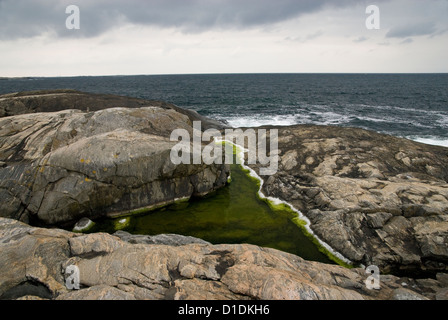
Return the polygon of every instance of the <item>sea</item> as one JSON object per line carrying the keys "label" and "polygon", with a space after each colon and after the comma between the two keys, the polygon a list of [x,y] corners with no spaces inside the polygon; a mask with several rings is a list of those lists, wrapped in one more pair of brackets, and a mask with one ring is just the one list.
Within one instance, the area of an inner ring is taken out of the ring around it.
{"label": "sea", "polygon": [[252,127],[266,125],[284,126],[298,124],[332,125],[346,127],[357,127],[406,138],[424,143],[448,147],[448,74],[199,74],[195,75],[151,75],[56,77],[46,78],[36,77],[0,79],[0,94],[15,92],[48,89],[73,89],[95,93],[104,93],[148,99],[166,101],[187,109],[192,109],[205,116],[226,122],[232,127]]}

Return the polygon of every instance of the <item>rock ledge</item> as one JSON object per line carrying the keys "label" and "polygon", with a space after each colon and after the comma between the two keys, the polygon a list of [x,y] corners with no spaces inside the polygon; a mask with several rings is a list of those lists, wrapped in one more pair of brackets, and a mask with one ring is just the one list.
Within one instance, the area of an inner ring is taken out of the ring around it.
{"label": "rock ledge", "polygon": [[[106,300],[179,299],[240,299],[289,300],[296,299],[307,300],[416,299],[433,299],[446,297],[446,283],[442,275],[439,279],[416,280],[391,276],[381,276],[381,290],[368,290],[365,285],[366,276],[364,269],[348,269],[338,266],[306,261],[296,256],[279,251],[245,244],[237,245],[212,245],[201,242],[186,244],[146,244],[141,242],[141,236],[132,236],[128,234],[118,234],[128,241],[123,241],[119,237],[103,233],[83,235],[58,229],[35,228],[15,220],[0,218],[0,299]],[[78,266],[80,278],[80,290],[69,290],[64,283],[69,275],[64,273],[70,265]],[[176,237],[164,235],[165,242]]]}

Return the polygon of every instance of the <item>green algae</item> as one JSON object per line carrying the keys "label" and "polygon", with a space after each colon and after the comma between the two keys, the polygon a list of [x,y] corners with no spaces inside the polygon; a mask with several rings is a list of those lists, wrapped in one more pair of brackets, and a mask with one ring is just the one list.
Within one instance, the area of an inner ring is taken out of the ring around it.
{"label": "green algae", "polygon": [[[133,234],[139,234],[154,235],[166,233],[173,233],[200,238],[215,244],[222,243],[232,244],[247,243],[276,249],[295,254],[305,259],[327,263],[336,263],[350,268],[350,265],[338,257],[325,247],[307,228],[307,222],[299,217],[299,213],[285,203],[272,201],[260,195],[261,180],[250,174],[250,171],[239,164],[232,164],[231,173],[226,186],[204,197],[178,201],[172,204],[161,207],[133,211],[124,218],[120,217],[98,220],[89,232],[107,232],[112,233],[118,230],[124,230]],[[233,144],[233,152],[234,156],[242,154],[243,149]],[[219,144],[226,144],[220,140]]]}
{"label": "green algae", "polygon": [[82,227],[74,227],[71,231],[75,233],[88,233],[94,230],[95,226],[95,222],[91,221],[89,221],[89,222],[86,226]]}
{"label": "green algae", "polygon": [[343,259],[337,256],[331,251],[325,248],[319,240],[312,234],[311,234],[307,228],[308,223],[302,219],[301,219],[297,216],[291,219],[296,225],[303,233],[316,247],[320,252],[324,254],[336,263],[347,268],[354,268],[355,266]]}
{"label": "green algae", "polygon": [[[273,248],[298,255],[305,259],[329,263],[335,263],[335,259],[326,252],[297,226],[297,213],[293,211],[286,205],[273,205],[259,196],[260,181],[248,175],[248,171],[239,165],[231,165],[232,182],[226,186],[204,197],[192,199],[146,212],[127,217],[127,226],[120,225],[119,229],[135,234],[142,234],[153,235],[165,233],[174,233],[201,238],[212,243],[226,243],[231,244],[246,243]],[[121,218],[98,220],[91,232],[115,232],[117,228],[116,224]]]}
{"label": "green algae", "polygon": [[126,216],[128,217],[123,217],[115,219],[114,220],[114,230],[121,230],[126,229],[129,225],[131,220],[131,216]]}
{"label": "green algae", "polygon": [[[299,213],[295,210],[288,204],[284,202],[273,201],[265,197],[260,197],[260,194],[258,192],[259,199],[263,200],[269,207],[273,211],[278,213],[283,212],[289,214],[291,220],[309,240],[320,252],[326,256],[331,260],[336,263],[347,268],[352,268],[355,266],[348,262],[348,260],[339,257],[330,250],[325,247],[309,230],[309,222],[306,221],[300,218]],[[250,170],[246,169],[242,169],[248,176],[257,186],[259,191],[261,187],[261,183],[259,179],[254,177],[250,174]]]}

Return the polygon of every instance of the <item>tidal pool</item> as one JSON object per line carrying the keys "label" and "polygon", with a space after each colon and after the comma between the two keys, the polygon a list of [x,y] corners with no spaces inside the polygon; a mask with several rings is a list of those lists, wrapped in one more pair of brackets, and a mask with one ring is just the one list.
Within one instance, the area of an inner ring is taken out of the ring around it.
{"label": "tidal pool", "polygon": [[258,196],[259,182],[248,174],[247,170],[236,164],[231,166],[231,182],[226,186],[205,197],[198,199],[192,199],[147,212],[129,216],[125,218],[105,219],[97,220],[89,232],[105,232],[112,233],[118,230],[122,230],[135,234],[155,235],[166,233],[173,233],[201,238],[214,244],[226,243],[227,244],[246,243],[273,248],[295,254],[305,259],[327,263],[335,263],[327,253],[323,253],[311,238],[305,235],[303,231],[293,220],[298,214],[290,210],[279,208],[273,208],[264,200]]}

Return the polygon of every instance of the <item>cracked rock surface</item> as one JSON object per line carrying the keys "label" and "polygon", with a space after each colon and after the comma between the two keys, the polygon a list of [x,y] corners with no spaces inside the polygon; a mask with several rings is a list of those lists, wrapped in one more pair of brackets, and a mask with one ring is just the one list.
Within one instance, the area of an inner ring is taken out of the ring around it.
{"label": "cracked rock surface", "polygon": [[[0,95],[0,299],[376,299],[448,299],[448,149],[414,142],[359,129],[324,126],[295,126],[278,128],[279,171],[273,176],[263,176],[263,194],[287,201],[309,218],[314,233],[353,262],[379,266],[381,271],[381,290],[367,290],[365,269],[351,269],[304,260],[294,255],[251,245],[212,245],[202,240],[176,235],[140,236],[123,233],[81,235],[58,229],[37,228],[29,225],[39,223],[49,225],[77,221],[81,218],[120,214],[170,203],[176,199],[205,194],[225,184],[230,171],[227,165],[175,165],[167,161],[172,145],[169,136],[173,129],[184,129],[191,133],[192,120],[205,120],[198,115],[164,103],[104,95],[86,94],[74,91],[44,92]],[[67,290],[65,269],[72,264],[80,269],[80,290]],[[208,120],[203,123],[203,129],[221,126]],[[419,279],[403,277],[417,274]],[[258,165],[250,165],[258,172]]]}
{"label": "cracked rock surface", "polygon": [[300,125],[289,127],[278,128],[279,171],[273,176],[264,176],[263,192],[268,196],[276,197],[289,202],[302,212],[311,222],[311,229],[323,240],[352,261],[366,265],[376,264],[383,272],[423,274],[448,271],[448,148],[427,145],[404,139],[355,128]]}
{"label": "cracked rock surface", "polygon": [[[93,218],[101,216],[125,214],[132,211],[171,203],[177,199],[206,194],[226,184],[230,166],[210,164],[175,165],[170,160],[171,148],[178,143],[169,140],[171,132],[176,129],[184,129],[192,134],[191,118],[173,109],[150,105],[131,108],[110,108],[96,111],[66,110],[51,112],[22,114],[0,118],[0,211],[0,216],[17,219],[26,222],[38,222],[48,225],[52,225],[75,221],[83,217]],[[76,102],[75,97],[80,94],[59,93],[14,97],[2,96],[0,104],[20,103],[14,99],[25,99],[26,105],[50,102],[38,99],[63,98],[66,106]],[[90,103],[95,107],[96,96],[84,94],[91,99]],[[128,101],[131,106],[133,99],[124,100],[121,104]],[[98,101],[99,105],[104,107],[105,101]],[[111,101],[105,106],[115,106]]]}
{"label": "cracked rock surface", "polygon": [[[126,234],[118,234],[128,241],[123,241],[120,237],[103,233],[83,235],[57,229],[48,229],[32,227],[16,220],[0,218],[0,291],[0,299],[112,300],[157,299],[276,299],[338,299],[434,299],[446,297],[446,280],[442,273],[438,279],[415,280],[382,275],[379,290],[366,289],[365,281],[367,276],[364,269],[349,269],[339,266],[307,261],[294,255],[275,250],[245,244],[235,245],[211,245],[198,240],[197,244],[188,239],[184,245],[176,238],[176,245],[164,244],[163,239],[157,244],[142,243],[140,236],[131,244],[133,236]],[[67,266],[78,266],[80,283],[79,290],[70,290],[65,286]],[[170,235],[165,235],[165,242],[170,243]]]}

